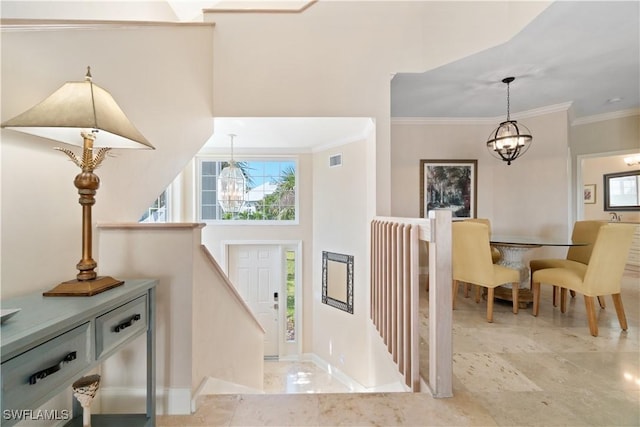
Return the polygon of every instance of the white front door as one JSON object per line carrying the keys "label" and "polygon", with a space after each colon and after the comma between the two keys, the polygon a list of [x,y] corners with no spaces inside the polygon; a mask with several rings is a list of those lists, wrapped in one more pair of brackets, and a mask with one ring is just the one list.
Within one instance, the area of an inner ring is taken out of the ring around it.
{"label": "white front door", "polygon": [[279,320],[279,304],[281,289],[281,278],[283,265],[280,247],[271,245],[230,245],[229,250],[229,277],[251,309],[265,331],[264,352],[264,358],[277,357],[279,348],[278,344],[279,340],[278,328]]}

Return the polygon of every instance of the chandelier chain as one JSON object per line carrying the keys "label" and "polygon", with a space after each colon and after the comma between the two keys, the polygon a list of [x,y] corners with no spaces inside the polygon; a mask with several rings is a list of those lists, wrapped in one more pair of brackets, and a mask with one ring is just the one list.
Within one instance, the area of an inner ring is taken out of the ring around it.
{"label": "chandelier chain", "polygon": [[510,84],[511,83],[507,82],[507,121],[510,121]]}
{"label": "chandelier chain", "polygon": [[231,156],[230,163],[233,164],[234,162],[234,158],[233,143],[234,137],[237,135],[233,134],[229,134],[230,140]]}

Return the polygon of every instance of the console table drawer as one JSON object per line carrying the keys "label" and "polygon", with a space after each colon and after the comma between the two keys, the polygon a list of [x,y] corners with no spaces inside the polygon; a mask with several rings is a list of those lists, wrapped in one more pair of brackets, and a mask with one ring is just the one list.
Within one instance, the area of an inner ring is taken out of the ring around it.
{"label": "console table drawer", "polygon": [[73,379],[90,366],[92,361],[90,335],[90,322],[87,322],[23,353],[9,360],[2,364],[2,410],[20,409],[30,407],[30,403],[35,402],[42,404],[47,396],[52,391]]}
{"label": "console table drawer", "polygon": [[96,318],[96,359],[98,359],[129,339],[131,337],[143,331],[147,331],[148,321],[147,295],[146,294],[107,313]]}

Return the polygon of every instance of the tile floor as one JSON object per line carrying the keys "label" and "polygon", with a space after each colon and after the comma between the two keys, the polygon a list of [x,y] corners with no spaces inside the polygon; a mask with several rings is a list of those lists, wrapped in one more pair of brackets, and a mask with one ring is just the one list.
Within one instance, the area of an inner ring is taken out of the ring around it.
{"label": "tile floor", "polygon": [[[493,325],[485,322],[485,302],[477,305],[472,298],[466,299],[460,294],[454,316],[454,398],[434,399],[427,393],[341,393],[341,384],[310,364],[265,363],[265,395],[215,395],[205,397],[197,413],[189,416],[158,416],[158,426],[486,426],[640,426],[640,276],[634,273],[624,276],[622,294],[629,327],[627,333],[620,330],[612,301],[607,297],[607,308],[598,312],[599,338],[589,336],[583,297],[571,298],[565,315],[551,305],[551,288],[543,285],[540,313],[537,318],[531,315],[531,306],[513,316],[510,304],[500,303],[495,304]],[[423,360],[420,371],[427,372],[427,293],[421,295]]]}

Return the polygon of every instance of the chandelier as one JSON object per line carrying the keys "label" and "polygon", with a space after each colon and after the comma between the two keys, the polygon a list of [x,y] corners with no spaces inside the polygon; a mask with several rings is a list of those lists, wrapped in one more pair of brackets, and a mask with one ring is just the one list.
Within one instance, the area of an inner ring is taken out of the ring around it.
{"label": "chandelier", "polygon": [[246,181],[242,170],[237,165],[233,158],[233,138],[237,135],[229,134],[231,142],[231,158],[227,166],[221,171],[217,181],[218,201],[224,212],[233,213],[238,213],[244,204],[245,199]]}
{"label": "chandelier", "polygon": [[531,132],[523,125],[514,120],[510,120],[510,83],[514,81],[515,77],[507,77],[501,81],[507,84],[507,116],[506,121],[501,122],[497,128],[491,133],[486,144],[489,151],[493,156],[507,162],[507,165],[525,153],[531,145],[532,137]]}

